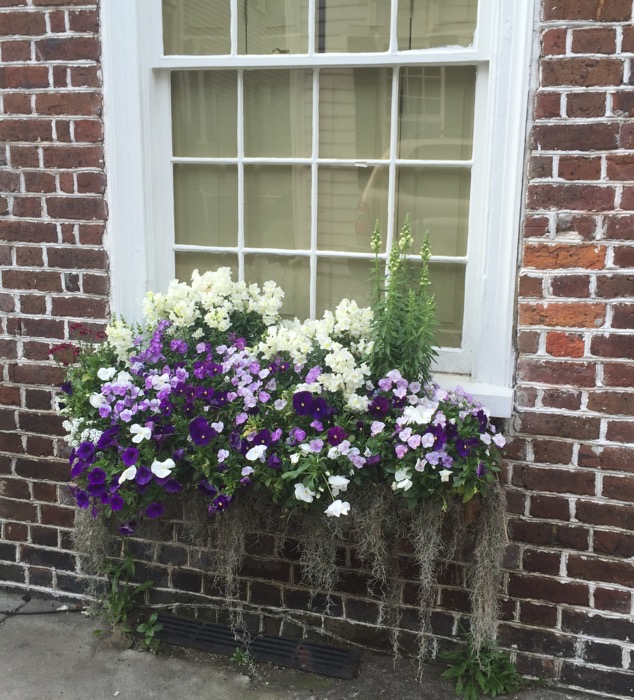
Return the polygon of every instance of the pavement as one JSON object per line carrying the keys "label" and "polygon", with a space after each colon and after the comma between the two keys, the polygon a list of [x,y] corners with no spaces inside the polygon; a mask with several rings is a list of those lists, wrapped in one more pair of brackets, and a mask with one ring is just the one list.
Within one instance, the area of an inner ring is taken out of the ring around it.
{"label": "pavement", "polygon": [[[155,654],[135,650],[123,636],[99,629],[103,624],[78,612],[67,612],[78,607],[81,603],[54,598],[32,597],[25,593],[0,589],[0,700],[107,700],[136,700],[150,698],[161,700],[336,700],[449,700],[455,697],[452,684],[438,678],[444,667],[431,665],[425,667],[423,684],[417,682],[414,662],[402,659],[394,669],[391,658],[374,654],[364,654],[361,671],[355,680],[339,680],[265,664],[246,670],[226,657],[165,645]],[[514,700],[597,700],[597,696],[572,693],[545,687],[530,687],[513,696]]]}

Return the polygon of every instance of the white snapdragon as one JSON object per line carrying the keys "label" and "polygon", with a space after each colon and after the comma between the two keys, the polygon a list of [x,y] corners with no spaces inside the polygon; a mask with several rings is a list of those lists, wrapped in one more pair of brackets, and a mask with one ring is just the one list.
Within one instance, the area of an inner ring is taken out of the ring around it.
{"label": "white snapdragon", "polygon": [[119,361],[127,362],[130,355],[133,342],[133,331],[122,320],[116,319],[105,328],[107,342],[113,349]]}

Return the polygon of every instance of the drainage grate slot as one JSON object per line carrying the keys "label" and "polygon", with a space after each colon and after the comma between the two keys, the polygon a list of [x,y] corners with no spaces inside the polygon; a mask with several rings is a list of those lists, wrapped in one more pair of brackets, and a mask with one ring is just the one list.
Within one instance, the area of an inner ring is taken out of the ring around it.
{"label": "drainage grate slot", "polygon": [[[341,649],[319,643],[302,640],[294,640],[265,635],[257,635],[250,641],[249,652],[254,660],[343,679],[352,679],[357,675],[362,653],[355,650]],[[157,622],[164,626],[156,635],[161,641],[176,645],[203,650],[230,656],[236,651],[236,640],[230,628],[177,616],[159,613]]]}

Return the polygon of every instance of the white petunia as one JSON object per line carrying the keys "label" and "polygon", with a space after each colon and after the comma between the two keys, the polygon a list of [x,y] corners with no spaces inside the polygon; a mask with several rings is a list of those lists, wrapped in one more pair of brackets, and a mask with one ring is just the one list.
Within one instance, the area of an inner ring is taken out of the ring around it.
{"label": "white petunia", "polygon": [[257,445],[248,450],[245,456],[247,460],[252,461],[258,460],[262,461],[267,448],[267,445]]}
{"label": "white petunia", "polygon": [[397,482],[407,479],[411,476],[411,470],[407,467],[403,467],[405,468],[398,469],[395,473],[394,477]]}
{"label": "white petunia", "polygon": [[345,492],[350,480],[345,477],[341,476],[328,476],[328,482],[331,487],[333,497],[335,497],[341,492]]}
{"label": "white petunia", "polygon": [[420,404],[416,406],[407,406],[403,411],[403,419],[405,424],[415,423],[421,425],[425,425],[430,423],[437,408],[437,404],[432,404],[430,407],[423,404]]}
{"label": "white petunia", "polygon": [[89,397],[89,402],[91,406],[98,409],[103,405],[108,403],[106,399],[102,394],[98,393],[92,393]]}
{"label": "white petunia", "polygon": [[412,487],[413,483],[410,479],[404,479],[396,483],[395,488],[396,489],[402,489],[403,491],[407,491],[408,489]]}
{"label": "white petunia", "polygon": [[151,429],[140,425],[136,423],[130,426],[130,432],[134,437],[132,438],[132,442],[137,443],[141,443],[145,439],[150,439],[152,435]]}
{"label": "white petunia", "polygon": [[152,463],[151,468],[152,473],[159,478],[164,478],[170,476],[172,470],[175,466],[175,462],[170,458],[168,458],[162,462],[156,460]]}
{"label": "white petunia", "polygon": [[100,380],[104,381],[108,381],[112,379],[116,373],[116,369],[112,367],[108,368],[103,367],[98,370],[97,375]]}
{"label": "white petunia", "polygon": [[441,477],[441,481],[444,482],[448,482],[452,474],[452,470],[444,469],[446,470],[441,470],[439,473]]}
{"label": "white petunia", "polygon": [[134,466],[130,466],[121,474],[117,483],[121,484],[128,480],[132,480],[136,477],[137,468]]}
{"label": "white petunia", "polygon": [[295,489],[295,499],[310,503],[314,500],[316,493],[306,487],[301,483],[297,483],[294,485]]}
{"label": "white petunia", "polygon": [[348,515],[350,508],[350,504],[347,502],[343,502],[340,500],[336,500],[332,503],[331,503],[325,511],[326,515],[330,517],[339,517],[342,515]]}

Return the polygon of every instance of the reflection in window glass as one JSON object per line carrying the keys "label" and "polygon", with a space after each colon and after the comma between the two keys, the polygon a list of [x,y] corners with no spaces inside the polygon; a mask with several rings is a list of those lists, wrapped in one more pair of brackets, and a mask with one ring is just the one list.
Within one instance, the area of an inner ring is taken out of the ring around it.
{"label": "reflection in window glass", "polygon": [[319,52],[383,52],[389,49],[390,3],[383,0],[351,0],[336,3],[323,0],[316,0],[317,15],[316,20],[316,47]]}
{"label": "reflection in window glass", "polygon": [[345,158],[374,159],[387,158],[389,154],[390,115],[392,70],[384,68],[343,69],[324,69],[320,70],[319,113],[319,156],[326,158]]}
{"label": "reflection in window glass", "polygon": [[260,71],[244,71],[244,109],[245,155],[249,157],[310,157],[312,148],[312,71],[297,70],[277,71],[264,70]]}
{"label": "reflection in window glass", "polygon": [[237,246],[238,210],[238,195],[237,168],[233,166],[213,165],[196,165],[174,164],[175,239],[177,244],[225,246]]}
{"label": "reflection in window glass", "polygon": [[430,268],[431,290],[434,295],[436,306],[436,316],[438,323],[435,334],[435,344],[440,347],[457,348],[461,346],[464,309],[464,298],[465,270],[463,265],[451,264],[431,263]]}
{"label": "reflection in window glass", "polygon": [[370,280],[373,261],[369,260],[330,258],[321,257],[317,262],[317,306],[316,313],[317,317],[321,317],[326,309],[333,310],[343,298],[353,299],[361,306],[367,306],[369,302]]}
{"label": "reflection in window glass", "polygon": [[284,317],[305,319],[309,317],[310,304],[309,297],[310,263],[308,257],[256,254],[258,255],[245,255],[245,279],[247,283],[257,283],[261,285],[268,280],[273,280],[284,290],[285,294],[281,313]]}
{"label": "reflection in window glass", "polygon": [[238,280],[238,264],[237,255],[233,254],[216,253],[212,254],[195,252],[189,252],[177,251],[175,255],[176,267],[176,278],[183,282],[190,282],[192,271],[197,270],[202,274],[207,271],[213,271],[221,267],[230,267],[232,274],[232,278],[234,281]]}
{"label": "reflection in window glass", "polygon": [[250,165],[245,167],[245,246],[250,247],[287,248],[306,249],[310,247],[310,168],[306,166],[282,166]]}
{"label": "reflection in window glass", "polygon": [[207,55],[229,54],[231,49],[230,38],[230,0],[163,0],[162,5],[164,55]]}
{"label": "reflection in window glass", "polygon": [[308,49],[308,0],[255,0],[238,0],[238,54],[273,54],[306,53]]}
{"label": "reflection in window glass", "polygon": [[477,0],[399,0],[397,28],[399,50],[423,49],[444,46],[470,46],[473,40],[477,17]]}
{"label": "reflection in window glass", "polygon": [[172,75],[172,116],[173,152],[175,156],[188,157],[235,157],[237,153],[237,74],[232,71],[174,71]]}

